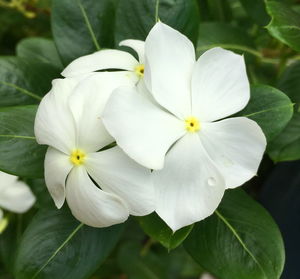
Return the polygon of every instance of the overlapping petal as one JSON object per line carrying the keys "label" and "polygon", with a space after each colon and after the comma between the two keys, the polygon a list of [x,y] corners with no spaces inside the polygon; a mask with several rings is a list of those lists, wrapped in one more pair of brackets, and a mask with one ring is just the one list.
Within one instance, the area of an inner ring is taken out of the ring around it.
{"label": "overlapping petal", "polygon": [[124,72],[115,72],[95,73],[79,83],[70,97],[69,105],[74,117],[76,125],[76,145],[86,152],[94,152],[114,141],[114,139],[109,135],[104,126],[100,117],[107,101],[114,89],[120,86],[134,86],[134,79],[137,79],[136,74],[123,71]]}
{"label": "overlapping petal", "polygon": [[189,39],[177,31],[162,23],[157,23],[150,32],[146,40],[145,47],[146,66],[144,78],[147,86],[158,103],[177,116],[182,119],[190,115],[191,111],[191,90],[190,92],[192,71],[195,63],[195,53],[193,45],[189,40]]}
{"label": "overlapping petal", "polygon": [[65,199],[65,187],[66,179],[73,166],[70,160],[69,156],[53,148],[49,147],[46,154],[44,163],[45,169],[45,181],[49,192],[54,201],[57,208],[61,208],[64,203]]}
{"label": "overlapping petal", "polygon": [[153,176],[156,193],[156,202],[157,200],[156,210],[159,215],[170,227],[174,231],[180,228],[201,220],[212,214],[219,204],[222,198],[225,188],[225,181],[212,161],[208,156],[202,145],[198,136],[196,133],[189,133],[175,143],[168,153],[166,157],[165,167],[161,170],[153,172]]}
{"label": "overlapping petal", "polygon": [[0,184],[1,182],[0,195],[0,207],[7,210],[17,213],[23,213],[30,209],[35,202],[35,197],[28,186],[28,185],[23,182],[18,180],[17,176],[8,175],[10,174],[1,173],[1,179]]}
{"label": "overlapping petal", "polygon": [[108,69],[121,69],[130,71],[134,71],[134,69],[139,62],[130,54],[128,52],[117,50],[107,49],[109,50],[101,50],[92,54],[80,57],[76,59],[67,66],[61,74],[65,77],[74,77],[89,73],[96,71]]}
{"label": "overlapping petal", "polygon": [[225,178],[227,188],[234,188],[243,184],[256,174],[264,152],[266,147],[266,139],[261,129],[256,122],[244,117],[235,117],[212,123],[205,124],[199,134],[202,143],[209,155]]}
{"label": "overlapping petal", "polygon": [[34,128],[36,139],[39,144],[45,144],[53,147],[69,155],[71,149],[75,147],[75,140],[76,142],[74,120],[71,111],[68,105],[68,99],[77,83],[77,80],[73,79],[57,79],[52,82],[52,89],[42,100],[40,104],[36,115]]}
{"label": "overlapping petal", "polygon": [[118,88],[112,95],[107,104],[102,117],[105,125],[111,135],[115,138],[118,145],[133,159],[145,167],[152,169],[161,169],[164,164],[164,158],[167,151],[174,142],[186,133],[184,123],[152,102],[146,97],[138,92],[135,88]]}
{"label": "overlapping petal", "polygon": [[128,205],[130,214],[139,216],[146,215],[154,211],[154,189],[151,177],[151,173],[149,169],[144,168],[131,159],[118,147],[115,147],[104,151],[89,154],[87,159],[86,166],[87,170],[90,175],[104,191],[116,194],[119,197]]}
{"label": "overlapping petal", "polygon": [[126,46],[132,48],[138,55],[140,65],[141,64],[143,64],[145,59],[144,60],[145,54],[145,42],[140,40],[139,40],[127,39],[129,40],[124,40],[119,43],[120,46]]}
{"label": "overlapping petal", "polygon": [[91,179],[89,177],[84,167],[78,166],[72,169],[67,180],[66,194],[66,198],[73,215],[80,221],[90,226],[97,227],[105,227],[124,222],[128,218],[129,214],[127,206],[120,198],[113,194],[105,192],[95,186]]}
{"label": "overlapping petal", "polygon": [[234,53],[230,51],[219,48],[213,48],[202,55],[196,63],[192,78],[192,114],[200,118],[201,121],[214,121],[229,116],[239,111],[245,107],[249,100],[250,94],[249,82],[247,76],[245,64],[243,56]]}

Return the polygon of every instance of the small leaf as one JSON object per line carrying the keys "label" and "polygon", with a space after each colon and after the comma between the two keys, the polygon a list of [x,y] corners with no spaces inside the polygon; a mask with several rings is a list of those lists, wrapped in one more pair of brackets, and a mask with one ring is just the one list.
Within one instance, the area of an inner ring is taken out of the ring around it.
{"label": "small leaf", "polygon": [[151,214],[143,217],[138,217],[139,222],[141,226],[145,232],[147,234],[154,239],[158,241],[165,247],[169,250],[173,249],[180,245],[185,239],[191,231],[193,227],[192,225],[183,228],[179,230],[174,233],[168,226],[155,212]]}
{"label": "small leaf", "polygon": [[195,225],[193,230],[184,243],[185,247],[190,254],[203,268],[221,279],[279,279],[283,269],[285,257],[284,254],[284,247],[280,232],[271,217],[263,207],[249,197],[243,190],[237,189],[233,190],[227,190],[223,199],[217,211],[211,216]]}
{"label": "small leaf", "polygon": [[199,20],[199,13],[197,4],[195,0],[145,0],[141,1],[131,0],[120,0],[117,8],[116,19],[116,25],[115,38],[116,44],[125,39],[137,39],[144,40],[155,23],[160,20],[186,35],[188,37],[196,44],[197,40]]}
{"label": "small leaf", "polygon": [[114,0],[103,0],[99,1],[89,0],[53,0],[52,15],[52,29],[55,42],[59,53],[64,64],[66,65],[76,58],[96,51],[105,47],[113,47],[114,7]]}
{"label": "small leaf", "polygon": [[43,177],[43,165],[46,148],[45,146],[41,146],[36,143],[33,130],[35,117],[37,106],[31,105],[33,106],[25,106],[2,108],[0,110],[0,170],[22,177]]}
{"label": "small leaf", "polygon": [[281,1],[266,1],[267,12],[268,12],[272,19],[270,23],[268,24],[267,28],[271,35],[285,44],[298,51],[300,51],[300,14],[292,10],[290,6]]}
{"label": "small leaf", "polygon": [[16,49],[17,55],[17,56],[22,58],[29,59],[34,62],[37,62],[48,63],[58,68],[58,69],[62,69],[63,67],[62,63],[59,56],[55,45],[53,41],[49,39],[35,37],[37,38],[26,38],[19,42]]}
{"label": "small leaf", "polygon": [[263,85],[255,85],[251,87],[251,97],[249,102],[245,109],[244,109],[236,115],[240,116],[244,116],[249,118],[255,121],[259,124],[263,131],[268,141],[272,140],[276,136],[281,132],[290,120],[292,116],[293,112],[293,105],[288,97],[278,89],[269,86]]}
{"label": "small leaf", "polygon": [[122,231],[122,225],[113,226],[108,228],[98,229],[85,226],[73,218],[69,211],[63,209],[61,210],[53,209],[55,210],[40,210],[27,228],[21,241],[16,258],[15,269],[15,273],[16,279],[51,279],[55,278],[68,279],[78,279],[89,278],[91,275],[110,253],[116,244]]}

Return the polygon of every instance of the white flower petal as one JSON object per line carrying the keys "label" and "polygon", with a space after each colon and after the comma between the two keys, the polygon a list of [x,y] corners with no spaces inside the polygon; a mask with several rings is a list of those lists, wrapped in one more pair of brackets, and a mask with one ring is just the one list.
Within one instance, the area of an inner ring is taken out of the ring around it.
{"label": "white flower petal", "polygon": [[70,160],[69,156],[53,148],[49,147],[46,154],[45,159],[44,165],[45,171],[45,180],[48,190],[54,201],[57,208],[61,208],[64,203],[65,199],[65,185],[66,179],[73,166]]}
{"label": "white flower petal", "polygon": [[77,134],[77,139],[76,146],[86,152],[94,152],[107,145],[113,142],[114,140],[108,133],[105,128],[100,117],[107,101],[114,89],[120,86],[134,86],[137,78],[135,74],[133,73],[123,71],[121,72],[111,72],[95,73],[79,83],[71,97],[69,102],[71,111],[72,111],[76,124]]}
{"label": "white flower petal", "polygon": [[152,172],[157,195],[157,205],[156,210],[158,214],[170,227],[174,231],[198,221],[202,220],[212,214],[219,204],[224,193],[225,185],[223,178],[215,166],[206,153],[201,143],[197,133],[189,133],[182,138],[171,148],[166,157],[165,167],[161,170]]}
{"label": "white flower petal", "polygon": [[68,105],[68,99],[77,83],[77,81],[73,79],[57,79],[52,82],[52,89],[42,100],[38,108],[35,120],[35,125],[34,129],[36,138],[38,143],[48,145],[68,154],[75,146],[75,129],[73,117]]}
{"label": "white flower petal", "polygon": [[185,126],[183,122],[150,101],[143,95],[138,93],[136,88],[118,88],[112,95],[107,104],[102,117],[104,124],[110,133],[116,140],[118,145],[133,159],[142,165],[150,169],[161,169],[164,164],[164,158],[166,153],[170,147],[175,141],[186,133]]}
{"label": "white flower petal", "polygon": [[104,191],[113,193],[122,199],[128,206],[130,214],[139,216],[146,215],[154,211],[154,189],[151,177],[151,173],[149,169],[144,168],[131,159],[118,147],[116,147],[103,151],[89,154],[86,163],[87,170],[90,175]]}
{"label": "white flower petal", "polygon": [[80,221],[83,223],[93,227],[106,227],[126,221],[129,215],[128,209],[121,199],[111,193],[107,193],[98,188],[89,177],[84,167],[79,166],[73,168],[67,180],[66,194],[66,198],[73,215]]}
{"label": "white flower petal", "polygon": [[145,42],[140,40],[127,39],[129,40],[124,40],[119,43],[119,46],[126,46],[132,48],[138,55],[139,59],[139,63],[142,64],[144,63],[145,51]]}
{"label": "white flower petal", "polygon": [[28,185],[23,182],[18,180],[18,177],[14,176],[1,172],[0,173],[0,182],[1,186],[0,191],[0,207],[15,213],[23,213],[30,209],[35,202],[35,197],[28,186]]}
{"label": "white flower petal", "polygon": [[100,70],[111,69],[121,69],[130,71],[134,71],[135,68],[139,63],[132,55],[125,51],[106,49],[108,50],[101,50],[92,54],[80,57],[76,59],[67,66],[61,74],[62,76],[67,77],[73,77],[84,74]]}
{"label": "white flower petal", "polygon": [[225,178],[227,188],[234,188],[243,184],[256,174],[264,152],[266,147],[266,139],[261,129],[256,122],[244,117],[235,117],[212,123],[205,124],[199,133],[200,139],[209,155]]}
{"label": "white flower petal", "polygon": [[249,82],[247,76],[245,64],[243,57],[230,51],[219,48],[213,48],[204,53],[198,60],[193,73],[192,82],[192,114],[200,118],[201,121],[212,121],[220,119],[233,114],[244,108],[248,102],[250,97],[250,93]]}
{"label": "white flower petal", "polygon": [[193,45],[188,38],[165,24],[159,22],[151,30],[146,40],[145,47],[145,52],[146,62],[144,79],[148,88],[158,103],[174,114],[183,119],[185,117],[189,116],[191,112],[191,82],[192,72],[195,62],[195,53]]}

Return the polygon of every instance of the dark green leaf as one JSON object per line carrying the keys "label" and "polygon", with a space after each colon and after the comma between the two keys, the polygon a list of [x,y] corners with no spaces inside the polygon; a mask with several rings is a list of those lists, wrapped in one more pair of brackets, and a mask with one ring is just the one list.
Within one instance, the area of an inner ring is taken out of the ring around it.
{"label": "dark green leaf", "polygon": [[37,106],[21,106],[17,107],[0,108],[0,115],[0,170],[2,170],[15,175],[23,177],[43,177],[43,164],[46,147],[38,145],[35,140],[33,129],[35,116],[37,108]]}
{"label": "dark green leaf", "polygon": [[158,19],[181,32],[187,36],[196,44],[198,32],[199,18],[199,12],[196,0],[145,0],[141,1],[131,0],[120,0],[117,10],[116,17],[116,25],[115,40],[118,44],[121,40],[128,39],[136,39],[145,40],[146,37],[151,29]]}
{"label": "dark green leaf", "polygon": [[99,1],[89,0],[53,0],[52,15],[52,29],[55,42],[59,53],[64,64],[67,64],[76,58],[96,51],[105,47],[113,47],[114,7],[114,0],[103,0]]}
{"label": "dark green leaf", "polygon": [[26,182],[30,187],[36,198],[36,206],[40,208],[49,208],[54,206],[54,203],[50,195],[46,186],[45,181],[44,179],[27,179]]}
{"label": "dark green leaf", "polygon": [[279,279],[283,269],[285,256],[283,242],[279,231],[271,216],[267,213],[265,209],[249,197],[246,193],[239,189],[227,191],[218,209],[214,214],[203,221],[196,224],[193,230],[184,243],[185,247],[192,257],[204,268],[216,276],[221,279]]}
{"label": "dark green leaf", "polygon": [[0,57],[0,107],[6,106],[19,105],[34,104],[39,102],[42,96],[46,94],[50,90],[52,79],[59,77],[59,70],[55,67],[47,63],[42,63],[38,61],[33,61],[16,57]]}
{"label": "dark green leaf", "polygon": [[258,24],[263,26],[267,24],[270,20],[270,18],[266,11],[265,6],[264,0],[250,0],[252,1],[246,0],[240,0],[241,3],[243,7],[246,11],[249,16]]}
{"label": "dark green leaf", "polygon": [[16,279],[49,279],[59,278],[62,279],[81,279],[88,278],[104,260],[109,254],[116,244],[120,236],[122,229],[122,225],[114,226],[102,229],[98,229],[85,226],[76,221],[68,211],[55,209],[53,210],[41,210],[34,218],[26,230],[20,244],[16,258],[15,271]]}
{"label": "dark green leaf", "polygon": [[17,46],[17,56],[23,58],[27,59],[31,61],[36,62],[48,63],[52,65],[57,67],[58,69],[62,69],[63,67],[62,63],[57,52],[56,46],[52,40],[44,38],[40,38],[36,37],[37,38],[27,38],[22,40]]}
{"label": "dark green leaf", "polygon": [[267,28],[271,35],[282,42],[286,44],[295,50],[300,51],[300,14],[291,9],[291,7],[281,1],[266,1],[267,12],[268,12],[272,19],[270,23],[268,24]]}
{"label": "dark green leaf", "polygon": [[156,213],[152,213],[152,214],[138,218],[139,222],[141,226],[145,232],[147,234],[154,239],[158,241],[165,247],[169,250],[173,249],[180,245],[185,239],[191,231],[193,226],[188,226],[181,229],[173,233],[171,229],[167,225]]}
{"label": "dark green leaf", "polygon": [[238,116],[245,116],[257,122],[260,126],[265,134],[268,141],[272,139],[280,133],[291,119],[293,112],[293,105],[288,97],[283,93],[279,90],[269,86],[263,85],[255,85],[251,87],[251,98],[248,104],[245,109],[238,113]]}

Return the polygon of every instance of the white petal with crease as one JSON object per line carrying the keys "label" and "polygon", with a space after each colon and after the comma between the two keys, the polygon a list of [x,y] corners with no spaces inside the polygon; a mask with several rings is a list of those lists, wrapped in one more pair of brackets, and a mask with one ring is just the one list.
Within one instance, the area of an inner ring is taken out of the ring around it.
{"label": "white petal with crease", "polygon": [[64,203],[65,199],[65,187],[66,179],[73,166],[70,160],[69,156],[53,148],[49,147],[46,154],[44,163],[45,167],[45,180],[48,190],[54,201],[57,208],[61,208]]}
{"label": "white petal with crease", "polygon": [[145,42],[140,40],[127,39],[129,40],[124,40],[119,43],[119,46],[126,46],[132,48],[138,55],[139,59],[139,63],[142,64],[144,63],[145,49]]}
{"label": "white petal with crease", "polygon": [[18,177],[14,176],[1,172],[0,173],[0,185],[1,183],[0,192],[0,207],[15,213],[23,213],[30,209],[35,202],[35,197],[28,186],[28,185],[23,182],[18,180]]}
{"label": "white petal with crease", "polygon": [[189,39],[177,31],[162,23],[157,23],[150,32],[146,40],[145,47],[145,53],[146,61],[144,78],[148,88],[158,103],[177,116],[182,119],[190,115],[191,111],[191,82],[192,72],[195,62],[195,53],[193,45],[189,40]]}
{"label": "white petal with crease", "polygon": [[154,190],[150,170],[139,165],[131,159],[118,147],[115,147],[104,151],[90,154],[89,155],[86,162],[86,167],[88,172],[101,188],[107,192],[113,193],[122,198],[129,208],[130,214],[140,216],[150,214],[154,209]]}
{"label": "white petal with crease", "polygon": [[154,183],[157,194],[157,205],[156,210],[159,215],[170,227],[174,231],[210,216],[215,210],[221,201],[225,188],[225,183],[220,173],[206,153],[201,143],[197,133],[189,133],[177,142],[171,149],[166,156],[165,167],[161,170],[153,172]]}
{"label": "white petal with crease", "polygon": [[251,178],[256,174],[264,152],[266,147],[266,139],[261,129],[256,122],[244,117],[235,117],[216,122],[203,125],[203,126],[199,133],[201,141],[209,155],[225,178],[227,188],[234,188],[240,186]]}
{"label": "white petal with crease", "polygon": [[186,133],[184,122],[167,112],[163,110],[133,88],[120,88],[115,90],[109,100],[102,116],[104,124],[111,135],[116,139],[117,143],[129,156],[142,165],[151,169],[161,169],[164,164],[164,158],[166,153],[170,147],[175,141]]}
{"label": "white petal with crease", "polygon": [[93,227],[106,227],[126,221],[129,215],[128,209],[121,199],[113,194],[104,192],[95,185],[89,177],[84,167],[78,167],[73,168],[68,178],[66,190],[66,198],[73,215],[80,221],[83,223]]}
{"label": "white petal with crease", "polygon": [[214,48],[207,51],[199,58],[193,71],[192,84],[192,114],[200,118],[201,121],[214,121],[231,115],[239,111],[245,107],[249,100],[250,94],[249,82],[247,76],[245,64],[243,56],[234,53],[230,51],[219,48]]}
{"label": "white petal with crease", "polygon": [[67,66],[61,74],[62,76],[67,77],[73,77],[84,74],[100,70],[111,69],[121,69],[130,71],[134,71],[134,69],[139,62],[130,54],[128,52],[117,50],[113,50],[110,49],[106,50],[101,50],[92,54],[80,57],[76,59]]}
{"label": "white petal with crease", "polygon": [[34,128],[36,139],[39,144],[45,144],[53,147],[67,154],[75,147],[75,129],[73,117],[68,105],[68,99],[77,83],[76,79],[57,79],[52,82],[52,89],[42,100],[40,104],[36,115]]}

